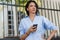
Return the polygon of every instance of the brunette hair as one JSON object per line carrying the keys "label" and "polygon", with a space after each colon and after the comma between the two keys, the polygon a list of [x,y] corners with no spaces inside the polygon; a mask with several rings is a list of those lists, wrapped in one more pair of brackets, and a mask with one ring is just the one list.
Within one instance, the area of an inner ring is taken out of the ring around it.
{"label": "brunette hair", "polygon": [[28,1],[25,7],[26,12],[29,17],[29,11],[27,11],[27,9],[29,5],[31,2],[35,3],[36,9],[36,16],[38,11],[38,6],[36,2],[34,1]]}

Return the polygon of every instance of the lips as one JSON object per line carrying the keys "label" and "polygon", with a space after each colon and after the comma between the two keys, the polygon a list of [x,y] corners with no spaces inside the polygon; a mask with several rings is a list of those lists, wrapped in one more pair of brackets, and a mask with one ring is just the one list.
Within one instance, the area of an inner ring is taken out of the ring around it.
{"label": "lips", "polygon": [[31,10],[34,11],[36,10]]}

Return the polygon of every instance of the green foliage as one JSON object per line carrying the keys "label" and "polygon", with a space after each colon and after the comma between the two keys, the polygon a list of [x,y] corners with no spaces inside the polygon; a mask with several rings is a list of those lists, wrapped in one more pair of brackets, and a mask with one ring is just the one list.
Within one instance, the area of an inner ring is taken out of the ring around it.
{"label": "green foliage", "polygon": [[17,4],[21,5],[25,5],[27,2],[28,1],[30,0],[16,0],[16,4],[19,5]]}

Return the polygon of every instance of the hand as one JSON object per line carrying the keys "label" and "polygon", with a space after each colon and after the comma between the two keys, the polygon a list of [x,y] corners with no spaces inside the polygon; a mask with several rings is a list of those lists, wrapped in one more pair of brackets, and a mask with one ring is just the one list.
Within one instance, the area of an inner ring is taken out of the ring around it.
{"label": "hand", "polygon": [[31,34],[31,32],[34,32],[38,29],[36,27],[30,26],[32,27],[28,30]]}
{"label": "hand", "polygon": [[46,39],[49,40],[51,39]]}
{"label": "hand", "polygon": [[50,40],[49,38],[48,40]]}

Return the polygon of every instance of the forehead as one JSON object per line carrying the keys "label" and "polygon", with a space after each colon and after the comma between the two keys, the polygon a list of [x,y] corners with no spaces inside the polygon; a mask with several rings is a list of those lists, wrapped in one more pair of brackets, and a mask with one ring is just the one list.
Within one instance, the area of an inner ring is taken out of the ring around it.
{"label": "forehead", "polygon": [[28,5],[37,5],[33,2],[32,2]]}

